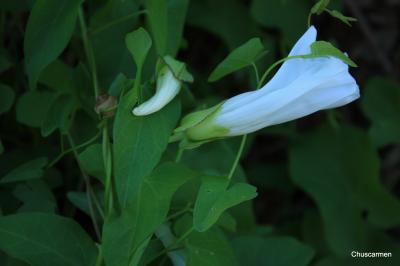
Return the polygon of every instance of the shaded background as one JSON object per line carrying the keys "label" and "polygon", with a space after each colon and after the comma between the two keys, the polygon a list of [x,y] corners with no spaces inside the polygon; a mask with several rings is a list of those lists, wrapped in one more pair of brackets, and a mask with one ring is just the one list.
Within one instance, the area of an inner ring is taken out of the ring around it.
{"label": "shaded background", "polygon": [[[400,265],[400,201],[400,86],[399,82],[400,62],[400,0],[334,0],[328,6],[358,19],[351,28],[325,13],[311,18],[318,31],[319,39],[330,41],[347,53],[359,66],[350,70],[360,86],[361,99],[337,110],[319,112],[299,120],[265,129],[251,135],[242,164],[250,183],[257,186],[260,195],[252,202],[259,235],[290,235],[315,249],[316,254],[311,264],[320,266],[337,265]],[[185,113],[195,106],[206,106],[255,87],[254,74],[250,68],[239,71],[213,83],[208,83],[207,78],[215,66],[232,50],[253,37],[260,37],[268,52],[257,64],[263,72],[270,64],[286,55],[293,44],[307,28],[307,15],[314,1],[298,0],[254,1],[226,0],[191,0],[189,6],[182,45],[177,57],[187,63],[196,80],[190,88],[190,93],[182,93]],[[23,64],[23,40],[25,25],[32,1],[3,1],[0,5],[0,82],[12,87],[15,94],[15,100],[9,110],[1,101],[0,136],[5,151],[0,157],[0,176],[27,159],[39,155],[58,155],[59,137],[56,133],[45,139],[40,137],[39,122],[48,110],[44,107],[51,97],[45,93],[27,100],[27,84]],[[0,191],[0,207],[5,214],[23,210],[57,211],[64,215],[73,217],[91,231],[89,218],[81,211],[74,208],[67,196],[68,192],[82,185],[76,177],[77,170],[73,158],[67,156],[46,174],[47,184],[22,184],[2,187]],[[105,89],[119,72],[132,75],[134,67],[124,47],[123,36],[145,20],[134,18],[104,30],[92,38],[99,70],[100,85]],[[91,17],[89,26],[92,30],[130,10],[122,4],[108,13],[102,9],[108,1],[87,1],[86,8]],[[60,58],[66,65],[78,68],[82,52],[77,32]],[[90,118],[90,111],[77,115],[78,125],[73,128],[78,140],[84,140],[93,135],[96,128]],[[349,256],[351,250],[389,252],[394,254],[393,259],[355,260]],[[254,265],[244,260],[251,254],[250,243],[238,243],[243,264]],[[47,71],[42,86],[67,80]],[[206,160],[224,160],[219,154]],[[236,150],[237,138],[228,143]],[[82,98],[92,92],[83,89]],[[149,76],[153,68],[150,63],[147,71]],[[80,87],[90,87],[81,80]],[[262,261],[262,247],[258,256]]]}

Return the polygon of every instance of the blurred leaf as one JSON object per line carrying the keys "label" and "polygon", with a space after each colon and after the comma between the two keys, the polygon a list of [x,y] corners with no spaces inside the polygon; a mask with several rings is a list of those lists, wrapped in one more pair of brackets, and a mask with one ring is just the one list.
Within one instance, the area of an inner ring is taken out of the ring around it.
{"label": "blurred leaf", "polygon": [[329,4],[330,0],[321,0],[314,4],[314,5],[311,10],[311,13],[314,14],[320,15]]}
{"label": "blurred leaf", "polygon": [[149,23],[151,27],[153,37],[158,54],[162,56],[165,55],[167,46],[168,20],[168,13],[166,0],[144,0],[144,5],[147,11]]}
{"label": "blurred leaf", "polygon": [[76,107],[76,103],[71,95],[62,94],[58,96],[52,103],[48,111],[45,119],[41,127],[41,133],[44,138],[48,136],[57,129],[59,129],[61,133],[65,134],[68,130],[72,113]]}
{"label": "blurred leaf", "polygon": [[177,189],[190,179],[199,175],[184,166],[174,163],[165,163],[157,168],[140,183],[134,198],[122,211],[121,216],[112,216],[107,219],[103,231],[103,250],[106,263],[110,266],[130,265],[132,257],[140,258],[142,254],[140,247],[154,232],[164,221],[168,212],[171,199]]}
{"label": "blurred leaf", "polygon": [[251,11],[252,15],[257,22],[267,27],[272,27],[280,29],[284,37],[285,43],[290,46],[296,42],[306,29],[307,25],[307,17],[311,8],[310,1],[306,0],[252,0]]}
{"label": "blurred leaf", "polygon": [[56,60],[51,63],[42,71],[38,82],[44,84],[50,88],[58,92],[69,93],[73,93],[74,85],[73,69],[60,60]]}
{"label": "blurred leaf", "polygon": [[20,96],[17,103],[16,109],[17,121],[23,124],[33,127],[40,127],[45,119],[48,113],[49,108],[55,97],[55,94],[50,92],[44,91],[40,91],[34,90],[36,91],[29,91]]}
{"label": "blurred leaf", "polygon": [[350,250],[363,250],[368,243],[368,236],[366,226],[362,216],[363,210],[368,210],[368,220],[377,227],[388,228],[400,224],[400,204],[382,185],[379,180],[379,161],[376,153],[365,134],[358,129],[344,126],[337,131],[330,130],[323,128],[307,136],[290,150],[290,169],[291,177],[295,183],[307,192],[315,200],[323,219],[326,238],[330,248],[337,254],[341,256],[347,256]]}
{"label": "blurred leaf", "polygon": [[1,114],[6,112],[11,108],[15,98],[15,94],[12,88],[7,85],[0,83],[0,114]]}
{"label": "blurred leaf", "polygon": [[255,62],[260,56],[264,50],[264,48],[259,38],[253,38],[248,41],[235,49],[220,63],[218,65],[209,76],[208,81],[211,82],[216,81],[225,76],[240,69],[248,66]]}
{"label": "blurred leaf", "polygon": [[141,69],[148,53],[152,45],[152,41],[149,35],[145,29],[144,28],[140,28],[126,35],[125,40],[126,45],[132,56],[135,62],[138,69]]}
{"label": "blurred leaf", "polygon": [[[238,266],[236,259],[231,246],[227,239],[221,231],[216,228],[213,228],[205,232],[200,232],[192,231],[183,241],[187,255],[186,260],[187,266]],[[185,215],[175,223],[174,228],[178,236],[182,236],[184,233],[188,232],[193,225],[192,224],[193,218],[189,215]]]}
{"label": "blurred leaf", "polygon": [[25,163],[19,166],[8,173],[2,178],[0,179],[0,183],[2,184],[6,183],[22,181],[41,178],[44,174],[43,169],[47,164],[48,160],[44,157],[36,159],[35,159]]}
{"label": "blurred leaf", "polygon": [[240,265],[253,266],[271,266],[269,265],[278,266],[305,266],[309,265],[314,255],[313,249],[291,237],[272,237],[264,238],[257,236],[242,236],[233,239],[232,244],[236,254],[238,259],[239,257]]}
{"label": "blurred leaf", "polygon": [[129,88],[131,87],[130,82],[132,81],[128,79],[123,73],[119,73],[116,77],[111,84],[109,89],[108,92],[111,96],[118,97],[119,97],[122,92],[127,88]]}
{"label": "blurred leaf", "polygon": [[122,73],[128,75],[135,72],[135,66],[130,57],[125,45],[125,36],[135,28],[137,28],[136,23],[138,19],[138,1],[116,0],[109,0],[91,16],[89,26],[89,37],[92,42],[98,73],[99,83],[107,88],[117,74]]}
{"label": "blurred leaf", "polygon": [[246,183],[237,183],[228,189],[229,181],[227,178],[209,176],[204,178],[198,194],[194,209],[194,220],[193,222],[195,229],[201,232],[205,231],[211,227],[219,218],[223,212],[229,208],[256,197],[256,188]]}
{"label": "blurred leaf", "polygon": [[369,130],[369,134],[374,144],[379,147],[392,143],[400,143],[400,85],[394,81],[383,77],[374,77],[369,80],[365,88],[364,97],[361,98],[361,107],[366,116],[371,120],[372,124]]}
{"label": "blurred leaf", "polygon": [[14,196],[24,204],[18,208],[18,212],[39,212],[54,213],[57,208],[57,204],[55,198],[46,182],[39,180],[27,182],[26,183],[17,185],[13,193]]}
{"label": "blurred leaf", "polygon": [[352,17],[345,16],[340,12],[336,10],[326,10],[331,16],[336,18],[338,19],[349,26],[351,26],[351,22],[357,21],[357,19]]}
{"label": "blurred leaf", "polygon": [[[4,72],[5,71],[11,67],[12,65],[8,51],[0,47],[0,73]],[[1,7],[1,3],[0,5]]]}
{"label": "blurred leaf", "polygon": [[168,26],[167,39],[168,37],[167,44],[168,48],[166,54],[170,55],[174,58],[179,49],[182,39],[182,35],[184,27],[186,16],[188,6],[190,0],[168,0],[167,6],[168,10]]}
{"label": "blurred leaf", "polygon": [[35,89],[37,81],[41,72],[46,66],[57,58],[68,44],[74,29],[79,7],[83,0],[61,0],[57,1],[47,0],[37,0],[34,5],[28,20],[24,41],[24,49],[26,69],[29,79],[29,85],[31,89]]}
{"label": "blurred leaf", "polygon": [[248,9],[242,2],[237,0],[203,0],[201,1],[191,1],[189,8],[189,12],[187,18],[187,22],[191,25],[208,31],[212,33],[217,37],[222,39],[231,50],[235,48],[246,41],[255,36],[262,36],[263,33],[259,30],[255,23],[250,16]]}
{"label": "blurred leaf", "polygon": [[[114,143],[113,147],[114,155],[117,190],[122,206],[127,206],[135,196],[136,192],[144,177],[150,174],[159,161],[163,152],[167,146],[169,138],[177,122],[180,112],[180,104],[176,99],[170,103],[160,111],[147,116],[134,116],[132,113],[132,107],[134,106],[136,99],[132,100],[129,93],[136,93],[131,91],[124,96],[119,105],[115,120],[113,132],[114,132]],[[133,95],[135,99],[137,95]]]}
{"label": "blurred leaf", "polygon": [[[67,193],[67,197],[70,202],[76,207],[80,210],[85,213],[89,216],[91,216],[91,213],[88,201],[87,193],[85,192],[71,191]],[[97,208],[93,208],[93,210],[95,214],[95,216],[99,222],[102,222],[102,217]],[[99,193],[95,195],[101,203],[103,193]]]}
{"label": "blurred leaf", "polygon": [[102,145],[100,144],[93,144],[89,146],[84,150],[84,151],[79,154],[79,160],[82,167],[84,171],[88,174],[97,178],[103,183],[104,183],[105,177],[105,173],[103,156],[102,151]]}
{"label": "blurred leaf", "polygon": [[14,215],[0,217],[0,248],[9,255],[33,265],[48,266],[83,266],[94,265],[96,257],[96,249],[93,242],[77,223],[70,219],[51,214],[35,213],[22,213]]}

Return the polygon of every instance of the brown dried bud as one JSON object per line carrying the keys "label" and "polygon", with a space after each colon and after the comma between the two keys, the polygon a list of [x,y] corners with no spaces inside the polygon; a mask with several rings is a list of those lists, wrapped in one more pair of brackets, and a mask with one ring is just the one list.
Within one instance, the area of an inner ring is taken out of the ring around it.
{"label": "brown dried bud", "polygon": [[115,113],[116,108],[117,104],[117,99],[113,96],[106,94],[102,94],[104,95],[100,95],[97,99],[95,108],[95,112],[105,118],[112,117]]}

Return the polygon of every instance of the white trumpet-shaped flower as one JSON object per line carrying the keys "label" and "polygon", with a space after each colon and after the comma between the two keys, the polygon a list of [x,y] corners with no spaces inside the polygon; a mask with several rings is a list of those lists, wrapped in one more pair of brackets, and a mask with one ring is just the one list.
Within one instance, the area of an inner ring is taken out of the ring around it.
{"label": "white trumpet-shaped flower", "polygon": [[137,116],[143,116],[151,114],[158,111],[168,104],[179,92],[181,87],[181,81],[175,77],[173,73],[168,66],[164,66],[160,71],[157,78],[156,87],[156,92],[150,99],[133,109],[133,114]]}
{"label": "white trumpet-shaped flower", "polygon": [[[348,65],[338,58],[330,56],[323,57],[288,59],[281,67],[272,79],[259,90],[244,93],[228,99],[212,112],[188,126],[183,128],[186,132],[187,137],[193,141],[200,141],[220,137],[241,135],[253,132],[268,126],[282,123],[305,116],[320,110],[338,107],[350,103],[359,97],[359,89],[354,78],[348,73]],[[316,41],[317,30],[311,26],[306,33],[300,38],[291,51],[289,56],[307,55],[311,53],[311,44]],[[188,121],[200,116],[195,113],[188,116]]]}

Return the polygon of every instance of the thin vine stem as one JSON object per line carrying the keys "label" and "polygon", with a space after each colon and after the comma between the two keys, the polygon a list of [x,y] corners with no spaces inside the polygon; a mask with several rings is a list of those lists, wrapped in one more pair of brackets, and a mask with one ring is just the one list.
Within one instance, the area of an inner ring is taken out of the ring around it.
{"label": "thin vine stem", "polygon": [[140,10],[140,11],[132,13],[128,15],[121,17],[110,22],[106,24],[95,29],[89,30],[90,34],[95,35],[107,29],[125,21],[145,13],[148,11],[144,10]]}
{"label": "thin vine stem", "polygon": [[100,241],[101,237],[99,226],[97,223],[97,221],[93,206],[92,196],[93,194],[89,191],[92,190],[90,183],[89,176],[86,174],[81,165],[78,154],[75,148],[75,144],[73,140],[71,135],[67,132],[67,137],[70,144],[70,146],[74,148],[73,151],[74,156],[85,182],[86,188],[86,193],[89,209],[90,216],[93,224],[96,235]]}
{"label": "thin vine stem", "polygon": [[241,141],[238,152],[237,151],[236,157],[228,175],[228,179],[230,180],[232,178],[235,171],[239,162],[245,146],[247,138],[247,134],[245,135],[243,135]]}
{"label": "thin vine stem", "polygon": [[49,168],[53,166],[63,157],[67,154],[77,149],[83,148],[84,147],[92,143],[96,140],[97,140],[100,135],[100,132],[98,132],[95,136],[88,140],[83,143],[69,149],[65,150],[62,147],[62,152],[54,159],[48,164],[47,168]]}
{"label": "thin vine stem", "polygon": [[84,16],[82,7],[81,6],[78,13],[83,43],[87,59],[92,73],[93,85],[95,99],[96,101],[99,95],[99,90],[97,74],[97,69],[93,50],[90,41],[89,41],[87,28]]}

